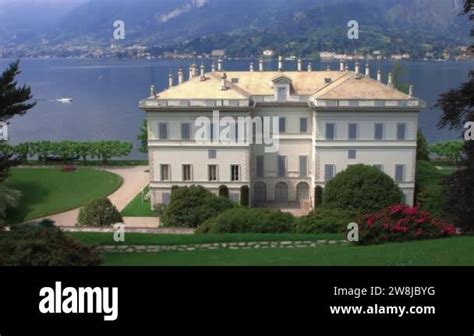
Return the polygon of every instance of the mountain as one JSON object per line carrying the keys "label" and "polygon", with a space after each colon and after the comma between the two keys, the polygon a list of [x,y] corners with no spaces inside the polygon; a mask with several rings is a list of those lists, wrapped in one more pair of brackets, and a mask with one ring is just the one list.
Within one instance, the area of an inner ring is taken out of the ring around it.
{"label": "mountain", "polygon": [[[39,18],[49,11],[51,15],[48,19],[34,24],[1,24],[0,29],[0,42],[15,43],[46,41],[47,45],[67,44],[72,45],[90,44],[106,46],[112,43],[125,45],[140,44],[154,46],[156,51],[208,52],[214,49],[225,49],[230,56],[246,56],[259,53],[263,49],[268,48],[305,55],[318,50],[345,50],[371,48],[390,48],[402,52],[416,47],[422,52],[426,49],[458,45],[467,42],[469,26],[464,17],[458,17],[461,7],[462,0],[165,0],[75,0],[67,7],[64,0],[0,0],[0,16],[0,22],[7,17],[13,23],[20,14],[6,7],[1,2],[29,1],[36,4],[29,12],[36,11]],[[361,32],[359,41],[351,41],[346,38],[348,20],[358,20]],[[113,41],[113,23],[117,19],[125,22],[126,39],[122,41]],[[11,31],[15,32],[15,40],[11,39]],[[29,34],[17,35],[19,30]],[[45,4],[43,8],[37,5],[41,2]]]}

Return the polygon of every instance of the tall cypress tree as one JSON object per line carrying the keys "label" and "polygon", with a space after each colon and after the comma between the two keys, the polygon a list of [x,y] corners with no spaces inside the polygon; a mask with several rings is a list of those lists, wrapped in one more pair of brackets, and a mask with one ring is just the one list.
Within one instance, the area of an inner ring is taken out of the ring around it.
{"label": "tall cypress tree", "polygon": [[[465,160],[461,163],[462,167],[451,177],[447,181],[447,192],[445,206],[447,212],[452,214],[456,224],[466,232],[474,232],[474,144],[474,140],[465,141]],[[469,80],[456,89],[453,89],[441,95],[436,106],[442,109],[443,114],[438,125],[440,128],[459,129],[464,129],[464,125],[468,122],[474,122],[474,70],[469,73]],[[464,0],[464,14],[469,15],[469,20],[474,21],[474,0]],[[474,38],[474,28],[472,28],[470,33]],[[474,44],[469,48],[474,53]]]}

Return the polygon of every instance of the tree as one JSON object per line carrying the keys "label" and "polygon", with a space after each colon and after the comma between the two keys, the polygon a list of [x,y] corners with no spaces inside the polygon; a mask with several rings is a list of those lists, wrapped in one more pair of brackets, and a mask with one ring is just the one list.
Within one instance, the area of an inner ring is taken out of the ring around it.
{"label": "tree", "polygon": [[139,140],[140,144],[139,151],[143,153],[148,153],[148,124],[146,118],[143,122],[143,124],[140,128],[140,132],[137,138]]}
{"label": "tree", "polygon": [[403,77],[405,73],[405,69],[401,66],[399,62],[397,62],[393,65],[392,70],[392,77],[393,83],[395,88],[400,91],[407,94],[409,93],[409,84],[402,82],[402,77]]}
{"label": "tree", "polygon": [[78,217],[78,224],[85,226],[97,226],[99,227],[104,226],[111,225],[124,222],[122,216],[115,206],[111,202],[108,198],[99,198],[90,201],[82,208],[80,210]]}
{"label": "tree", "polygon": [[110,158],[115,157],[120,157],[129,155],[133,147],[132,143],[117,141],[109,141],[105,140],[103,141],[93,142],[92,149],[93,155],[101,160],[103,164],[108,164]]}
{"label": "tree", "polygon": [[[30,87],[25,85],[21,86],[17,85],[16,77],[21,73],[19,67],[19,60],[10,65],[0,76],[0,121],[4,122],[8,122],[12,117],[25,114],[29,110],[35,106],[35,102],[31,102],[32,97]],[[0,151],[0,185],[3,184],[8,175],[9,169],[22,161],[13,153],[15,152],[8,149],[7,151]],[[7,208],[15,205],[18,201],[19,193],[14,191],[3,185],[0,190],[0,208]],[[5,214],[0,212],[0,220],[3,221]],[[6,146],[1,149],[7,149]],[[16,198],[14,201],[12,198]]]}
{"label": "tree", "polygon": [[450,141],[446,141],[437,143],[429,146],[430,151],[439,156],[443,160],[451,161],[452,163],[456,164],[460,158],[463,152],[464,145],[463,141],[459,140],[452,140]]}
{"label": "tree", "polygon": [[99,251],[93,246],[85,245],[69,236],[59,229],[50,225],[45,221],[41,223],[32,223],[12,226],[11,232],[0,232],[0,266],[96,266],[101,264],[101,257]]}
{"label": "tree", "polygon": [[[464,150],[465,158],[461,164],[465,167],[459,170],[447,179],[447,192],[445,206],[446,211],[453,216],[455,224],[468,232],[474,232],[474,193],[474,141],[470,140],[465,142]],[[457,88],[440,95],[436,107],[440,108],[443,112],[442,116],[438,124],[439,128],[445,128],[461,130],[467,122],[474,122],[474,70],[469,73],[469,80]],[[474,0],[464,0],[464,14],[469,14],[469,20],[474,21]],[[471,30],[471,36],[474,36],[474,27]],[[472,45],[470,50],[474,50],[474,45]]]}
{"label": "tree", "polygon": [[401,190],[391,177],[374,167],[359,164],[348,167],[345,171],[338,173],[332,180],[328,182],[324,190],[323,197],[323,207],[359,211],[363,214],[377,211],[387,206],[400,203],[402,196]]}
{"label": "tree", "polygon": [[84,165],[87,165],[87,159],[88,157],[93,155],[93,151],[91,142],[80,142],[76,144],[76,154],[81,158],[82,158]]}
{"label": "tree", "polygon": [[421,129],[419,129],[417,133],[417,152],[416,157],[417,161],[421,160],[428,161],[430,160],[429,155],[429,149],[427,141]]}

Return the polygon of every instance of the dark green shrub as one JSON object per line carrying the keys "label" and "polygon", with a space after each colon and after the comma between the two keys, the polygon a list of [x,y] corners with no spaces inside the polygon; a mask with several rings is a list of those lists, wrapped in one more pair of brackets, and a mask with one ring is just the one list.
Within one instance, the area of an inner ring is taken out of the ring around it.
{"label": "dark green shrub", "polygon": [[394,241],[402,241],[439,238],[451,236],[456,234],[456,228],[443,220],[432,217],[429,212],[405,205],[393,205],[372,214],[366,215],[359,228],[359,244],[373,244]]}
{"label": "dark green shrub", "polygon": [[80,209],[78,220],[78,224],[85,226],[105,226],[123,222],[122,216],[115,206],[112,204],[108,198],[99,198],[88,202],[84,207]]}
{"label": "dark green shrub", "polygon": [[198,227],[197,233],[290,233],[294,224],[294,217],[290,214],[279,211],[267,209],[246,208],[240,207],[225,211],[219,215],[208,220]]}
{"label": "dark green shrub", "polygon": [[249,187],[247,186],[242,186],[241,189],[241,205],[247,207],[249,206]]}
{"label": "dark green shrub", "polygon": [[417,206],[422,210],[430,212],[434,217],[443,218],[447,218],[447,214],[444,209],[444,204],[446,195],[446,191],[444,186],[440,185],[429,185],[420,189],[417,196]]}
{"label": "dark green shrub", "polygon": [[219,192],[218,192],[220,197],[230,198],[229,197],[229,191],[227,186],[223,185],[219,186]]}
{"label": "dark green shrub", "polygon": [[235,206],[228,198],[216,196],[201,186],[179,187],[173,191],[170,198],[170,203],[165,207],[161,221],[165,226],[172,227],[189,227],[194,228],[201,224],[208,219],[215,216],[228,209]]}
{"label": "dark green shrub", "polygon": [[321,186],[317,186],[315,187],[314,202],[314,207],[315,209],[319,207],[322,203],[322,199],[323,189]]}
{"label": "dark green shrub", "polygon": [[400,203],[402,196],[402,192],[392,178],[374,167],[363,165],[355,165],[349,167],[335,176],[332,180],[328,182],[323,194],[323,206],[329,208],[357,210],[364,214],[374,212],[391,205]]}
{"label": "dark green shrub", "polygon": [[31,225],[19,225],[12,227],[12,231],[6,232],[0,232],[0,266],[95,266],[101,264],[101,258],[100,254],[94,247],[84,245],[78,241],[68,236],[59,229],[54,227],[47,227],[39,225],[35,226]]}
{"label": "dark green shrub", "polygon": [[331,209],[319,207],[307,215],[299,218],[296,221],[294,229],[295,233],[341,233],[346,231],[349,223],[355,222],[357,217],[354,211],[339,209]]}

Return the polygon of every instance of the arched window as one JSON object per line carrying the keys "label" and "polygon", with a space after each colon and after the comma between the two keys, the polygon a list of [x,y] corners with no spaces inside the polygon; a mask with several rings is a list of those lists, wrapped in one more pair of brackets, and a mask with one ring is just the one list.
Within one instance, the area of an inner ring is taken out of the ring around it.
{"label": "arched window", "polygon": [[284,182],[278,182],[275,187],[275,201],[278,202],[288,202],[288,185]]}

